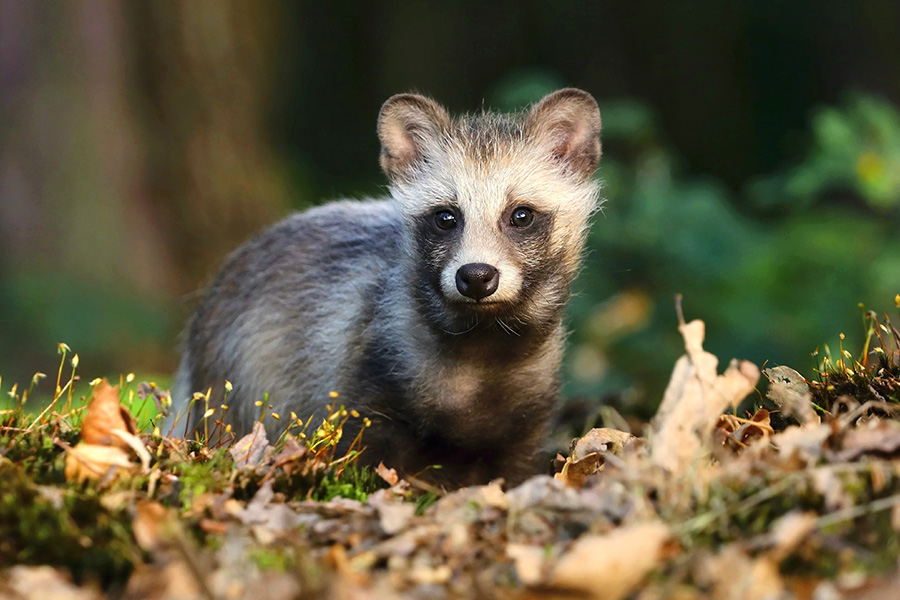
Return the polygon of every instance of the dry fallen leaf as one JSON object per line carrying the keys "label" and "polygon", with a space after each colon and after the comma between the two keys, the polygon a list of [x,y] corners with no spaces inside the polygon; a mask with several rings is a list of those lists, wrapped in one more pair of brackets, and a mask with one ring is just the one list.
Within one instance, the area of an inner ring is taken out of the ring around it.
{"label": "dry fallen leaf", "polygon": [[139,598],[147,600],[168,600],[172,599],[187,600],[207,600],[213,596],[204,593],[203,586],[198,581],[194,573],[186,562],[181,560],[172,560],[171,562],[155,565],[138,565],[128,580],[125,594],[125,598]]}
{"label": "dry fallen leaf", "polygon": [[272,458],[272,465],[273,469],[265,476],[266,480],[274,475],[276,468],[280,469],[290,478],[296,470],[303,472],[304,468],[310,464],[307,460],[309,452],[308,448],[296,438],[290,435],[287,435],[281,445],[281,450]]}
{"label": "dry fallen leaf", "polygon": [[817,513],[793,511],[786,514],[773,523],[770,530],[773,545],[770,555],[777,563],[781,561],[793,552],[806,540],[816,527]]}
{"label": "dry fallen leaf", "polygon": [[137,503],[136,510],[136,515],[132,523],[132,527],[135,539],[142,549],[152,554],[157,552],[166,546],[170,541],[171,536],[166,529],[166,520],[170,517],[168,509],[156,502],[144,500]]}
{"label": "dry fallen leaf", "polygon": [[238,468],[253,467],[257,466],[261,461],[265,455],[266,451],[270,447],[265,428],[262,422],[258,421],[254,423],[252,431],[233,444],[229,451]]}
{"label": "dry fallen leaf", "polygon": [[545,548],[535,545],[511,543],[507,545],[506,554],[513,559],[515,565],[516,573],[520,581],[525,585],[532,586],[540,584],[546,576],[547,565]]}
{"label": "dry fallen leaf", "polygon": [[260,487],[246,506],[238,513],[237,518],[243,523],[253,527],[257,537],[264,536],[273,538],[298,526],[302,521],[301,516],[282,502],[277,502],[275,493],[273,489],[273,482],[270,478]]}
{"label": "dry fallen leaf", "polygon": [[369,583],[369,578],[366,573],[356,570],[347,556],[346,548],[340,544],[332,544],[324,558],[324,563],[341,575],[348,581],[355,585],[364,585]]}
{"label": "dry fallen leaf", "polygon": [[824,452],[825,446],[829,438],[833,433],[832,426],[826,423],[821,424],[806,424],[802,426],[790,426],[772,437],[772,441],[778,450],[779,458],[783,461],[798,460],[805,464],[812,465],[819,461]]}
{"label": "dry fallen leaf", "polygon": [[115,477],[123,473],[134,473],[139,466],[130,460],[129,454],[115,446],[96,445],[80,443],[70,449],[66,457],[65,476],[67,480],[83,481],[89,479],[100,479],[110,473],[111,468],[115,470],[110,476]]}
{"label": "dry fallen leaf", "polygon": [[779,366],[763,370],[771,383],[766,396],[777,405],[785,415],[796,418],[802,424],[811,423],[817,423],[821,420],[816,414],[812,404],[812,396],[806,379],[797,371],[785,366]]}
{"label": "dry fallen leaf", "polygon": [[604,460],[603,453],[599,452],[594,452],[576,460],[569,456],[565,461],[560,472],[556,473],[554,477],[572,487],[580,488],[584,486],[585,479],[592,474],[600,472],[604,465]]}
{"label": "dry fallen leaf", "polygon": [[141,439],[136,435],[116,429],[111,432],[126,444],[127,447],[134,451],[141,461],[141,465],[144,473],[148,472],[152,457]]}
{"label": "dry fallen leaf", "polygon": [[651,443],[651,457],[653,462],[677,474],[682,473],[692,462],[706,451],[715,424],[726,408],[735,406],[754,390],[760,374],[756,366],[746,361],[732,360],[723,375],[717,375],[718,358],[702,349],[705,330],[705,324],[698,319],[688,323],[683,323],[678,327],[684,338],[687,353],[678,360],[654,421],[654,431]]}
{"label": "dry fallen leaf", "polygon": [[599,452],[608,452],[618,455],[622,453],[624,447],[636,439],[635,436],[629,433],[609,428],[594,428],[582,437],[576,440],[573,445],[571,454],[574,460],[579,460],[592,453]]}
{"label": "dry fallen leaf", "polygon": [[742,418],[731,414],[720,415],[716,425],[715,436],[717,442],[736,451],[746,447],[755,440],[763,438],[769,438],[775,433],[771,425],[770,413],[765,409],[760,409],[749,419]]}
{"label": "dry fallen leaf", "polygon": [[135,434],[134,422],[127,408],[119,403],[118,387],[110,385],[104,378],[95,387],[84,418],[81,434],[82,441],[69,450],[66,458],[65,475],[68,480],[100,479],[107,476],[114,478],[122,474],[135,472],[138,467],[131,459],[130,450],[138,454],[145,472],[149,467],[151,457],[143,443]]}
{"label": "dry fallen leaf", "polygon": [[382,502],[376,507],[378,512],[380,525],[383,532],[389,536],[394,535],[405,529],[410,521],[415,515],[415,505],[409,502],[405,502],[401,500],[395,500]]}
{"label": "dry fallen leaf", "polygon": [[399,477],[395,469],[386,467],[383,462],[380,462],[376,468],[376,474],[390,486],[395,486],[399,481]]}
{"label": "dry fallen leaf", "polygon": [[129,445],[118,436],[113,433],[114,429],[134,435],[136,431],[132,417],[127,408],[120,404],[118,386],[111,386],[107,380],[103,379],[95,387],[84,418],[81,435],[82,440],[85,444],[105,446],[116,446],[124,450],[129,450]]}
{"label": "dry fallen leaf", "polygon": [[698,567],[695,571],[699,584],[710,589],[712,593],[710,597],[723,600],[773,600],[785,598],[784,582],[778,570],[778,563],[766,554],[756,558],[749,556],[739,543],[733,543],[721,548],[717,554],[698,561]]}
{"label": "dry fallen leaf", "polygon": [[891,456],[896,456],[900,447],[900,422],[893,420],[873,418],[857,427],[848,430],[842,440],[841,448],[836,457],[839,461],[853,461],[863,454],[875,454]]}
{"label": "dry fallen leaf", "polygon": [[21,600],[99,600],[104,597],[99,591],[90,586],[77,587],[64,575],[60,571],[48,566],[24,566],[20,565],[13,567],[6,572],[5,577],[0,578],[0,599]]}
{"label": "dry fallen leaf", "polygon": [[609,428],[593,428],[585,436],[573,441],[570,454],[554,477],[574,487],[583,487],[585,478],[594,473],[601,471],[605,463],[604,455],[607,453],[619,455],[627,445],[638,438],[629,433]]}
{"label": "dry fallen leaf", "polygon": [[593,597],[609,600],[617,600],[625,597],[639,585],[647,574],[659,564],[663,554],[664,545],[669,538],[668,526],[661,522],[655,521],[621,527],[605,535],[585,535],[579,538],[571,549],[560,558],[549,579],[549,584],[554,587],[586,593]]}

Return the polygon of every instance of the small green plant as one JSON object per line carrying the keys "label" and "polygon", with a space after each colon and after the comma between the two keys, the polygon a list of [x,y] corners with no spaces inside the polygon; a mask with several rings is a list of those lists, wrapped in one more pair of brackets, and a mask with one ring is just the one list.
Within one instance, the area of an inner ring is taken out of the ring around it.
{"label": "small green plant", "polygon": [[[830,411],[835,403],[842,397],[850,397],[861,404],[870,401],[900,404],[900,333],[887,314],[881,317],[873,311],[864,311],[865,340],[862,350],[857,357],[844,348],[845,335],[841,333],[837,356],[826,344],[820,358],[818,349],[812,355],[818,359],[817,379],[809,383],[816,405]],[[900,308],[900,295],[894,300]]]}
{"label": "small green plant", "polygon": [[327,501],[337,497],[347,498],[364,502],[370,494],[379,489],[387,488],[387,484],[371,468],[352,464],[339,472],[335,470],[329,471],[319,483],[312,495],[313,500]]}
{"label": "small green plant", "polygon": [[415,501],[416,507],[416,515],[420,516],[424,514],[427,509],[440,499],[441,496],[434,492],[428,491],[417,497]]}
{"label": "small green plant", "polygon": [[261,548],[251,549],[248,554],[248,558],[261,570],[282,573],[288,572],[296,567],[296,560],[291,549],[278,547],[273,549]]}

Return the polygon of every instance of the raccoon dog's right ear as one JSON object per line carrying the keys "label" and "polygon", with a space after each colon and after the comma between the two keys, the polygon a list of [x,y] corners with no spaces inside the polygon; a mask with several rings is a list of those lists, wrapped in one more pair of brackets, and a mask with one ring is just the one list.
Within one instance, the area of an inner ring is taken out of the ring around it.
{"label": "raccoon dog's right ear", "polygon": [[565,88],[549,94],[533,106],[526,117],[525,126],[527,134],[547,151],[549,155],[563,163],[569,171],[581,177],[589,177],[597,167],[601,154],[601,147],[599,137],[601,126],[601,119],[597,102],[589,93],[573,88]]}
{"label": "raccoon dog's right ear", "polygon": [[392,96],[382,106],[378,119],[377,129],[381,145],[380,164],[386,175],[392,180],[404,178],[410,171],[438,142],[440,137],[450,126],[450,117],[442,107],[432,100],[421,95],[407,93]]}

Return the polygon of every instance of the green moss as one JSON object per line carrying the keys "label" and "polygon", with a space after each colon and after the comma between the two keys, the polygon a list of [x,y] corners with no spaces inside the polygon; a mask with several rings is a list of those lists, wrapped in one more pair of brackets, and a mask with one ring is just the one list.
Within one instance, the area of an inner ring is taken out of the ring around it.
{"label": "green moss", "polygon": [[65,451],[53,441],[57,439],[72,446],[77,443],[78,435],[71,431],[65,432],[46,427],[39,427],[29,432],[17,432],[5,435],[0,435],[0,447],[4,456],[11,461],[21,465],[24,471],[34,482],[42,484],[60,484],[64,482]]}
{"label": "green moss", "polygon": [[182,509],[187,510],[191,508],[194,498],[206,492],[222,492],[230,486],[230,478],[233,468],[233,462],[226,449],[223,448],[215,451],[208,460],[168,461],[162,466],[169,469],[180,479],[181,488],[179,495],[179,501]]}
{"label": "green moss", "polygon": [[864,311],[864,322],[866,329],[864,348],[855,359],[843,346],[843,333],[837,355],[833,357],[827,345],[818,372],[818,380],[809,382],[814,404],[831,412],[839,398],[851,397],[861,404],[871,401],[900,404],[900,333],[886,314],[882,319],[874,311]]}
{"label": "green moss", "polygon": [[101,504],[98,492],[92,486],[56,488],[46,493],[32,483],[22,469],[5,461],[0,466],[0,529],[0,564],[37,564],[63,567],[70,572],[76,581],[96,580],[103,588],[123,584],[141,556],[130,531],[130,518],[124,510],[110,511]]}
{"label": "green moss", "polygon": [[272,571],[283,573],[295,570],[297,562],[294,556],[293,550],[282,548],[256,548],[249,551],[248,557],[260,570],[267,571]]}
{"label": "green moss", "polygon": [[387,488],[387,483],[371,469],[367,467],[361,467],[353,464],[339,473],[333,469],[329,470],[319,484],[312,493],[312,498],[321,501],[327,501],[337,497],[347,498],[364,502],[370,494],[379,489]]}

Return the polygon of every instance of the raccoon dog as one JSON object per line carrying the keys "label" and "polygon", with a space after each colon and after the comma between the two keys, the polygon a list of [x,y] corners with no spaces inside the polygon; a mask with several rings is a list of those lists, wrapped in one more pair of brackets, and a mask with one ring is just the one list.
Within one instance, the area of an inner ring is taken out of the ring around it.
{"label": "raccoon dog", "polygon": [[[265,397],[280,415],[323,416],[331,391],[339,391],[341,403],[373,421],[363,437],[363,463],[384,463],[408,475],[422,474],[446,485],[472,484],[500,477],[513,484],[537,471],[536,456],[559,391],[558,376],[564,341],[562,318],[592,212],[598,203],[598,184],[591,178],[600,157],[600,113],[593,97],[578,89],[564,89],[550,94],[522,114],[481,113],[453,119],[435,101],[416,94],[393,95],[383,106],[376,125],[381,144],[380,163],[389,180],[390,197],[377,201],[338,201],[296,214],[269,228],[231,254],[192,317],[173,397],[179,400],[212,387],[212,405],[220,404],[226,379],[233,383],[226,420],[238,436],[248,432],[261,413],[256,403]],[[356,432],[345,430],[342,444],[348,444]],[[196,406],[192,416],[196,424],[204,409]]]}

